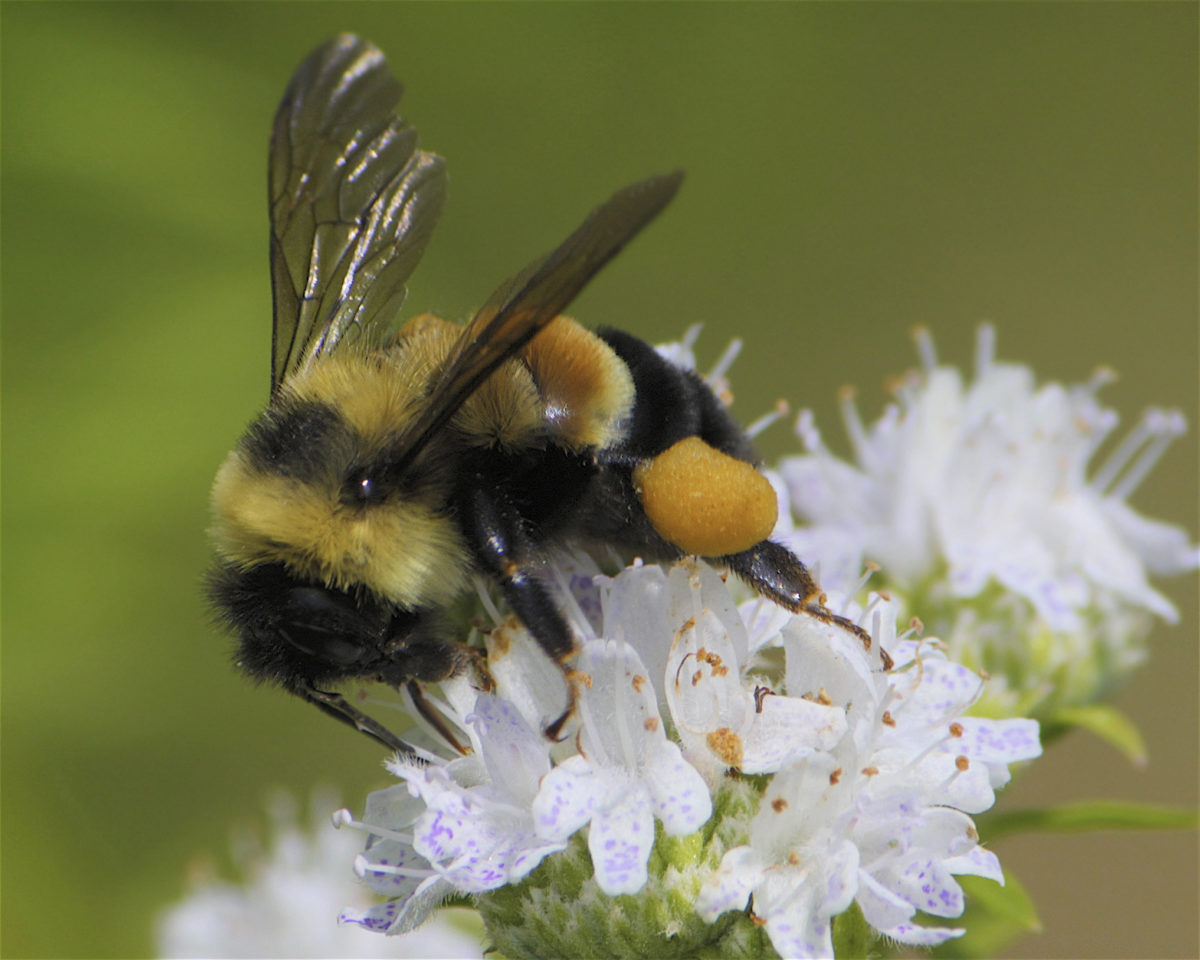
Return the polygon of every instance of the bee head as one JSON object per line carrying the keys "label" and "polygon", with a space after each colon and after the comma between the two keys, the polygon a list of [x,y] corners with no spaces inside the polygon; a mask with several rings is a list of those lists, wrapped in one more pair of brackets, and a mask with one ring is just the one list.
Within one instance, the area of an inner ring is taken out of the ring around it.
{"label": "bee head", "polygon": [[347,411],[335,393],[326,402],[286,391],[254,422],[220,468],[213,489],[213,535],[219,560],[241,570],[279,564],[297,582],[325,587],[348,596],[369,593],[398,608],[411,610],[447,602],[465,581],[465,546],[445,504],[448,481],[431,469],[397,484],[386,457],[388,435],[383,426],[365,430],[357,411]]}
{"label": "bee head", "polygon": [[295,579],[281,564],[267,564],[244,570],[220,562],[209,575],[209,594],[221,620],[234,631],[239,641],[237,660],[240,666],[254,677],[277,682],[287,688],[320,685],[346,678],[378,679],[396,685],[409,678],[438,679],[445,673],[427,619],[420,612],[400,610],[373,598]]}

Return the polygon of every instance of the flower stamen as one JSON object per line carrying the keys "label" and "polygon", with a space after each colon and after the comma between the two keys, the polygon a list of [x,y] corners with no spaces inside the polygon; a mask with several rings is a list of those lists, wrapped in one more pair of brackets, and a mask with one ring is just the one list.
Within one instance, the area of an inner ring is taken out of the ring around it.
{"label": "flower stamen", "polygon": [[790,409],[786,400],[778,399],[773,410],[761,416],[746,427],[744,431],[749,438],[755,438],[766,429],[787,415]]}
{"label": "flower stamen", "polygon": [[936,348],[932,337],[927,327],[919,325],[912,329],[911,334],[915,342],[921,366],[926,373],[930,373],[937,367],[938,363]]}
{"label": "flower stamen", "polygon": [[994,326],[986,323],[980,325],[977,332],[975,360],[975,380],[981,380],[991,372],[995,363],[996,345],[996,335]]}
{"label": "flower stamen", "polygon": [[334,828],[339,829],[347,827],[384,839],[393,840],[406,845],[412,845],[414,836],[411,832],[398,831],[356,820],[349,810],[342,809],[335,812],[332,817]]}
{"label": "flower stamen", "polygon": [[739,338],[734,338],[729,343],[714,365],[704,378],[710,384],[722,381],[742,349],[743,341]]}
{"label": "flower stamen", "polygon": [[357,876],[363,878],[369,874],[397,876],[418,879],[425,879],[438,873],[431,869],[415,869],[371,862],[364,854],[358,854],[354,861],[354,870]]}

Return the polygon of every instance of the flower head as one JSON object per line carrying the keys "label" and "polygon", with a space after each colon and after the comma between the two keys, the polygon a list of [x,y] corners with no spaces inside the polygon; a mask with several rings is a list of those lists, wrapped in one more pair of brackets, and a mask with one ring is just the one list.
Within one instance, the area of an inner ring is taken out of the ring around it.
{"label": "flower head", "polygon": [[1099,403],[1097,393],[1110,376],[1103,372],[1080,385],[1036,384],[1030,368],[996,361],[992,329],[981,328],[974,379],[967,383],[956,368],[938,365],[928,333],[920,332],[922,370],[899,383],[896,403],[867,429],[847,396],[843,412],[854,451],[854,464],[839,460],[824,445],[809,415],[802,415],[798,429],[809,453],[784,460],[780,467],[794,512],[808,523],[787,535],[798,554],[820,562],[822,584],[828,589],[849,589],[865,560],[879,564],[885,582],[905,596],[927,624],[947,641],[958,658],[1006,681],[1012,694],[999,712],[1016,710],[1021,694],[1038,688],[1051,700],[1042,709],[1094,699],[1141,658],[1150,614],[1174,622],[1175,607],[1150,584],[1149,575],[1189,571],[1200,565],[1200,552],[1182,529],[1141,517],[1125,501],[1184,425],[1178,412],[1150,411],[1100,467],[1088,469],[1094,454],[1117,424],[1116,414]]}
{"label": "flower head", "polygon": [[[452,893],[478,893],[519,881],[551,853],[564,848],[564,842],[536,834],[530,806],[549,767],[548,745],[511,704],[484,692],[475,696],[474,709],[464,715],[444,703],[445,714],[469,734],[475,752],[447,762],[434,756],[428,763],[397,759],[388,764],[390,771],[407,783],[371,794],[361,824],[343,811],[336,822],[357,827],[368,833],[368,846],[358,861],[358,871],[373,888],[391,898],[365,911],[344,911],[342,920],[391,933],[407,932],[423,922],[440,901]],[[459,679],[445,685],[460,700],[469,695],[466,681]]]}
{"label": "flower head", "polygon": [[399,944],[366,935],[362,930],[336,924],[338,904],[353,903],[365,910],[372,900],[372,891],[358,881],[349,867],[356,845],[355,837],[334,830],[326,814],[330,800],[314,796],[312,825],[302,828],[297,822],[294,800],[281,794],[270,806],[272,827],[266,847],[250,835],[234,846],[234,855],[242,874],[241,882],[220,881],[214,876],[196,876],[189,895],[163,912],[157,925],[158,955],[164,957],[269,957],[359,958],[397,956],[397,947],[409,956],[482,957],[478,936],[453,927],[449,914],[402,938]]}
{"label": "flower head", "polygon": [[[404,930],[446,892],[477,894],[486,917],[505,917],[489,927],[501,952],[521,952],[535,936],[539,951],[565,954],[609,949],[571,939],[571,930],[599,930],[621,919],[608,898],[637,893],[653,935],[635,950],[622,930],[611,930],[613,955],[661,952],[670,938],[672,950],[736,949],[731,938],[763,929],[783,956],[827,956],[831,919],[855,901],[875,929],[905,943],[937,943],[959,931],[916,923],[915,914],[957,917],[964,901],[953,876],[970,872],[1001,879],[994,856],[980,848],[969,815],[989,807],[1011,764],[1038,755],[1037,724],[1022,720],[983,721],[961,717],[983,685],[978,675],[951,662],[936,642],[896,637],[894,603],[875,597],[865,612],[845,601],[838,611],[870,629],[872,645],[840,622],[781,612],[760,599],[739,600],[723,577],[701,562],[685,561],[668,568],[634,565],[614,577],[563,575],[571,621],[582,641],[572,672],[577,701],[563,741],[550,746],[539,732],[554,715],[563,693],[537,665],[545,656],[522,627],[510,619],[489,638],[488,664],[495,692],[477,695],[472,712],[454,721],[470,731],[473,754],[449,761],[391,766],[407,783],[373,796],[363,827],[374,836],[363,867],[381,892],[394,883],[389,903],[375,908],[378,925]],[[455,680],[443,706],[465,698],[466,684]],[[743,913],[733,924],[714,922],[730,909]],[[568,905],[546,885],[573,890]],[[896,664],[887,672],[881,650],[886,644]],[[761,929],[743,915],[750,902]]]}
{"label": "flower head", "polygon": [[[960,916],[965,902],[953,875],[975,873],[1003,882],[996,858],[981,847],[968,814],[991,807],[994,787],[1008,780],[1008,764],[1040,755],[1037,724],[1026,720],[980,721],[960,716],[978,696],[981,680],[973,673],[948,662],[936,643],[906,640],[890,647],[894,668],[885,673],[875,669],[858,639],[848,631],[812,618],[796,617],[782,629],[789,693],[816,697],[844,712],[849,728],[833,747],[792,760],[769,782],[749,831],[749,842],[726,852],[715,875],[703,887],[696,909],[708,919],[751,903],[782,957],[832,956],[831,919],[856,901],[868,923],[880,933],[905,944],[932,945],[963,933],[961,928],[923,926],[913,921],[917,911],[942,918]],[[872,611],[876,622],[894,622],[893,604],[878,597]]]}

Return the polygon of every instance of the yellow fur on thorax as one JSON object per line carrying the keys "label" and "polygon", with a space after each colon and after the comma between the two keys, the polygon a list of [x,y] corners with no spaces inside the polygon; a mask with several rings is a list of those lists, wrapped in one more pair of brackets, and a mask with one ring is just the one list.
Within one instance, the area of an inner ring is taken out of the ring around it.
{"label": "yellow fur on thorax", "polygon": [[[558,316],[502,366],[469,397],[453,419],[453,426],[477,445],[493,445],[513,453],[549,442],[577,452],[603,448],[616,442],[635,401],[632,377],[626,365],[604,341],[567,316]],[[409,363],[419,354],[421,362],[436,367],[443,362],[466,328],[428,313],[413,318],[400,331],[397,339],[399,346],[415,351],[404,360]]]}
{"label": "yellow fur on thorax", "polygon": [[429,382],[448,350],[435,343],[406,343],[367,354],[347,350],[319,360],[287,382],[284,389],[297,399],[314,401],[333,406],[369,447],[374,447],[401,433],[418,412]]}
{"label": "yellow fur on thorax", "polygon": [[[470,445],[493,447],[513,453],[532,448],[545,442],[547,434],[537,387],[529,370],[518,356],[507,360],[466,399],[451,421],[453,427]],[[400,331],[398,342],[402,347],[409,344],[438,355],[440,363],[463,335],[464,327],[427,313],[411,319]]]}
{"label": "yellow fur on thorax", "polygon": [[[295,577],[344,589],[366,588],[401,605],[414,608],[446,603],[463,588],[470,558],[459,527],[445,508],[445,483],[433,478],[413,497],[364,506],[341,502],[346,464],[331,463],[321,479],[302,483],[254,462],[239,448],[231,453],[219,471],[213,488],[214,538],[222,558],[243,567],[282,561]],[[604,342],[566,317],[558,317],[467,398],[452,420],[451,429],[468,445],[491,446],[514,453],[551,442],[579,452],[613,443],[634,402],[630,371]],[[435,376],[440,372],[464,328],[429,314],[409,320],[389,346],[367,354],[349,348],[316,361],[283,384],[285,397],[334,407],[361,441],[360,456],[382,454],[418,413]]]}

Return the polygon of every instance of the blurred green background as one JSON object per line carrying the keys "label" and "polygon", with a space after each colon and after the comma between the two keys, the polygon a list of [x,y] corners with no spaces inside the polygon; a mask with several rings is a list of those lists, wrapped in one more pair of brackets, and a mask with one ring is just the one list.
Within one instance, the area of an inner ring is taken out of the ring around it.
{"label": "blurred green background", "polygon": [[[1130,423],[1148,403],[1181,407],[1197,421],[1197,8],[1195,4],[518,5],[5,3],[3,17],[3,954],[8,957],[149,955],[154,913],[180,894],[184,866],[197,851],[223,856],[232,823],[259,820],[268,788],[335,784],[352,807],[380,782],[379,751],[298,702],[243,681],[201,603],[208,484],[219,461],[265,398],[270,337],[264,166],[271,115],[293,68],[309,49],[338,31],[358,31],[382,47],[407,88],[403,111],[451,164],[451,199],[408,302],[460,320],[510,273],[563,238],[591,206],[628,181],[682,165],[689,177],[673,207],[599,278],[572,310],[583,322],[622,324],[654,341],[703,320],[702,367],[735,335],[748,341],[732,373],[740,416],[751,420],[781,396],[815,409],[828,439],[844,448],[834,397],[839,385],[856,383],[864,416],[876,416],[888,377],[913,363],[909,328],[929,325],[943,356],[969,365],[976,323],[996,322],[1001,357],[1033,362],[1042,377],[1080,381],[1102,363],[1122,374],[1104,396]],[[1196,956],[1197,850],[1193,834],[1037,838],[1004,843],[998,852],[1037,897],[1047,932],[1018,944],[1014,956]],[[1101,797],[1196,803],[1197,671],[1196,582],[1193,578],[1166,584],[1184,618],[1158,630],[1151,661],[1120,698],[1148,737],[1152,762],[1139,770],[1082,733],[1067,737],[1002,800],[1007,805]],[[1197,529],[1197,449],[1194,428],[1134,497],[1147,513]],[[777,425],[762,442],[772,456],[794,448],[788,429]]]}

